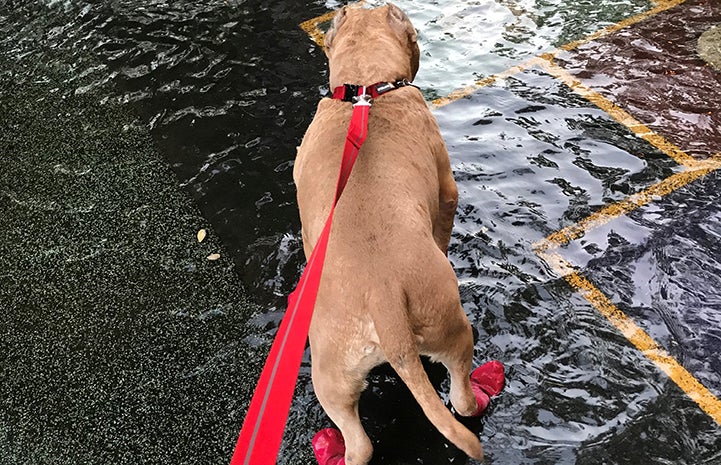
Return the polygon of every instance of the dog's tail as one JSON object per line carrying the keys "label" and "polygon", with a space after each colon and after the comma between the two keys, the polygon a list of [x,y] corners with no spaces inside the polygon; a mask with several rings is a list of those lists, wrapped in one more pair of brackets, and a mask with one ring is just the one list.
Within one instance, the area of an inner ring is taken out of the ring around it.
{"label": "dog's tail", "polygon": [[391,365],[410,390],[427,417],[439,431],[450,441],[469,456],[479,461],[483,461],[483,450],[479,438],[455,419],[453,415],[441,400],[430,381],[422,365],[415,338],[409,324],[403,325],[398,325],[398,321],[383,321],[386,313],[380,311],[373,315],[374,324],[379,338],[380,345]]}

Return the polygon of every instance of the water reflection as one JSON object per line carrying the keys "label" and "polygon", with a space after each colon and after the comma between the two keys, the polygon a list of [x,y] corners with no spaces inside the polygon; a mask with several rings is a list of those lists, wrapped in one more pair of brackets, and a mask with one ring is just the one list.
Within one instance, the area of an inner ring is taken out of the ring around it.
{"label": "water reflection", "polygon": [[[645,0],[623,0],[599,3],[591,0],[568,2],[554,0],[548,1],[523,1],[509,0],[495,1],[443,0],[431,2],[417,2],[409,0],[397,0],[396,4],[408,13],[419,33],[419,42],[422,55],[417,82],[424,90],[429,100],[446,95],[454,89],[465,87],[482,78],[499,73],[525,60],[550,49],[581,38],[601,28],[648,9],[650,3]],[[385,3],[379,0],[369,0],[368,5],[379,5]],[[328,2],[330,7],[338,2]]]}

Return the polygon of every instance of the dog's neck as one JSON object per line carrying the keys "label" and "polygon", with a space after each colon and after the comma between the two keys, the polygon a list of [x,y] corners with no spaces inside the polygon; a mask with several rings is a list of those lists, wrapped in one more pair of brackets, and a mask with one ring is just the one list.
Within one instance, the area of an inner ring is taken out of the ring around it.
{"label": "dog's neck", "polygon": [[[392,82],[405,79],[412,81],[413,75],[408,57],[396,50],[386,50],[374,47],[364,47],[360,49],[339,49],[334,51],[333,58],[329,59],[329,77],[331,89],[346,84],[364,85],[368,86],[380,82]],[[337,57],[342,57],[342,59],[333,59]]]}

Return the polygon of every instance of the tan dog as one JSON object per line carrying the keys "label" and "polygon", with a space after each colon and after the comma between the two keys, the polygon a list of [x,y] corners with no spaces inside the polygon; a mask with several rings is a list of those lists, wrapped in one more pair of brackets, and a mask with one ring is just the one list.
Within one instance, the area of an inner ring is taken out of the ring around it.
{"label": "tan dog", "polygon": [[[471,415],[480,410],[469,381],[473,352],[472,330],[460,302],[457,279],[446,256],[457,203],[457,191],[444,141],[419,89],[405,86],[376,98],[370,111],[369,132],[336,211],[319,292],[310,329],[313,386],[320,403],[341,432],[346,445],[345,460],[346,465],[365,465],[372,456],[372,445],[361,424],[358,412],[358,401],[369,370],[387,360],[413,393],[426,415],[444,436],[474,459],[482,460],[483,454],[479,439],[453,417],[433,388],[421,364],[419,353],[444,364],[451,374],[451,403],[460,415]],[[334,23],[325,40],[332,89],[345,83],[368,85],[383,81],[412,80],[418,68],[419,53],[416,32],[406,15],[393,4],[371,10],[342,8],[335,16]],[[306,258],[310,256],[330,211],[352,107],[349,103],[325,98],[319,102],[316,114],[298,150],[294,171]]]}

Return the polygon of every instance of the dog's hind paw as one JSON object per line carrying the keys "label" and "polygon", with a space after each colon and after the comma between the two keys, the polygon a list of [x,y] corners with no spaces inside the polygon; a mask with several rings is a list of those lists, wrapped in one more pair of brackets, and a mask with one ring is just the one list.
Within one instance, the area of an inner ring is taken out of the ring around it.
{"label": "dog's hind paw", "polygon": [[501,362],[495,360],[486,363],[475,369],[471,374],[470,379],[472,391],[474,392],[478,405],[478,409],[473,416],[479,416],[484,412],[490,402],[490,397],[494,396],[500,393],[503,388],[505,382],[504,371],[504,367]]}
{"label": "dog's hind paw", "polygon": [[331,428],[326,428],[316,433],[312,440],[312,444],[315,455],[319,465],[345,465],[344,454],[345,456],[345,445],[343,437],[339,430]]}

